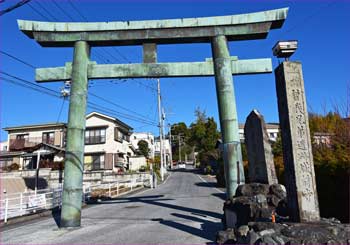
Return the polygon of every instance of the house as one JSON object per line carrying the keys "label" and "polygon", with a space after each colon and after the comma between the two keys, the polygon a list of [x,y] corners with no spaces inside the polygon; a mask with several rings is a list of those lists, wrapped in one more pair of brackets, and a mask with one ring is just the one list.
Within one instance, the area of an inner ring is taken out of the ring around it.
{"label": "house", "polygon": [[8,151],[8,141],[7,140],[5,141],[0,142],[0,152],[4,152]]}
{"label": "house", "polygon": [[66,123],[48,123],[46,124],[39,124],[19,126],[3,128],[8,132],[7,151],[1,152],[1,156],[0,163],[2,168],[10,166],[15,163],[17,164],[20,170],[36,168],[37,156],[37,152],[41,150],[41,160],[55,162],[63,161],[62,154],[56,154],[63,151],[65,146]]}
{"label": "house", "polygon": [[85,144],[84,163],[84,170],[102,170],[107,169],[116,171],[129,170],[130,157],[134,156],[136,150],[130,142],[130,136],[132,133],[132,127],[117,119],[101,113],[93,112],[86,116]]}
{"label": "house", "polygon": [[[97,112],[91,112],[86,117],[85,143],[84,154],[84,170],[89,171],[112,170],[116,172],[127,170],[130,168],[130,157],[134,163],[133,167],[138,166],[146,165],[146,161],[138,158],[135,154],[136,150],[130,142],[130,137],[133,128],[116,118]],[[66,137],[67,127],[66,123],[49,123],[45,124],[28,125],[4,128],[8,133],[8,151],[1,151],[0,160],[1,167],[6,167],[16,163],[21,170],[36,168],[38,152],[40,152],[40,167],[43,161],[49,165],[58,162],[63,162],[66,142]]]}
{"label": "house", "polygon": [[137,151],[138,149],[138,143],[142,140],[146,141],[148,143],[149,153],[149,158],[154,158],[155,152],[155,147],[154,136],[152,133],[146,132],[139,132],[135,133],[135,132],[131,134],[130,140],[132,145]]}

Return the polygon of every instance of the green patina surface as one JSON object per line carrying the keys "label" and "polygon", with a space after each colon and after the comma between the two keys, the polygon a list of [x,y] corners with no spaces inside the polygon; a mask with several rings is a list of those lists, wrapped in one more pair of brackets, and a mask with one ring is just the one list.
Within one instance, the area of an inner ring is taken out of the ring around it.
{"label": "green patina surface", "polygon": [[[88,71],[88,79],[125,78],[141,78],[164,77],[182,77],[205,76],[213,76],[214,74],[213,61],[209,61],[207,62],[193,62],[171,63],[158,63],[136,64],[109,64],[99,65],[94,62],[90,63]],[[263,59],[241,60],[237,60],[237,57],[231,57],[231,75],[245,75],[249,74],[272,73],[272,66],[271,59],[267,58]],[[71,63],[66,63],[66,67],[48,68],[42,68],[36,69],[36,81],[41,82],[71,80],[71,73],[72,67]]]}
{"label": "green patina surface", "polygon": [[88,81],[87,74],[90,52],[89,45],[84,41],[80,41],[75,44],[72,74],[72,82],[67,130],[67,139],[65,159],[64,178],[64,184],[62,200],[61,223],[60,222],[61,227],[75,227],[80,226],[81,218],[82,194],[83,173],[84,151],[85,121],[87,94],[87,87]]}
{"label": "green patina surface", "polygon": [[41,22],[35,21],[18,20],[19,29],[32,38],[33,38],[43,46],[74,46],[75,41],[83,40],[88,41],[90,46],[121,45],[132,45],[141,44],[148,42],[160,44],[165,43],[210,42],[212,37],[220,35],[225,35],[228,40],[245,40],[265,38],[270,29],[280,28],[287,16],[288,8],[283,8],[274,10],[245,14],[197,18],[193,18],[162,20],[132,21],[118,22],[102,22],[80,23]]}
{"label": "green patina surface", "polygon": [[242,157],[240,144],[239,131],[235,98],[232,74],[232,63],[236,63],[238,61],[232,61],[229,52],[227,44],[227,40],[225,36],[219,36],[212,39],[212,50],[213,54],[216,86],[218,104],[220,121],[220,125],[223,145],[223,154],[225,173],[227,199],[232,198],[235,194],[237,186],[245,181],[243,167]]}

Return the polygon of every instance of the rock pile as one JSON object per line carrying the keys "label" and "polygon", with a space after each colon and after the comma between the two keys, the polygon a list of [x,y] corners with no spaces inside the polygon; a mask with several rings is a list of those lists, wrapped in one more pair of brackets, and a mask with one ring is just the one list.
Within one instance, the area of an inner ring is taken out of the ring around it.
{"label": "rock pile", "polygon": [[224,216],[223,221],[225,230],[217,233],[217,244],[350,244],[350,224],[341,224],[337,219],[322,219],[318,222],[302,223],[296,223],[288,222],[287,201],[287,197],[285,187],[279,184],[270,185],[257,183],[251,183],[238,186],[236,194],[232,199],[225,202],[224,207]]}
{"label": "rock pile", "polygon": [[217,243],[220,244],[350,244],[350,224],[342,224],[338,221],[334,219],[322,219],[318,222],[306,223],[293,223],[285,222],[281,223],[261,222],[249,222],[248,225],[243,225],[236,229],[230,228],[224,231],[220,231],[217,235]]}
{"label": "rock pile", "polygon": [[[231,228],[238,227],[242,225],[247,225],[251,221],[267,221],[271,222],[272,216],[273,214],[279,220],[286,219],[287,214],[286,210],[286,190],[284,186],[279,184],[274,184],[270,186],[267,184],[252,183],[241,185],[237,188],[235,197],[225,202],[224,207],[224,217],[223,222],[225,228]],[[226,220],[232,221],[226,224]]]}

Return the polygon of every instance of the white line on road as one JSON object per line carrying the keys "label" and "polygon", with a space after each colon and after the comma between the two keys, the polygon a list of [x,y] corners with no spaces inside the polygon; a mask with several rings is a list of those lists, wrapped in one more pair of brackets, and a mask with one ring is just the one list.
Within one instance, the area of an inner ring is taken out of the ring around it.
{"label": "white line on road", "polygon": [[[205,180],[199,175],[197,175],[201,180],[202,182],[210,184],[209,183],[209,182]],[[215,187],[214,188],[215,190],[221,193],[225,193],[225,192]]]}

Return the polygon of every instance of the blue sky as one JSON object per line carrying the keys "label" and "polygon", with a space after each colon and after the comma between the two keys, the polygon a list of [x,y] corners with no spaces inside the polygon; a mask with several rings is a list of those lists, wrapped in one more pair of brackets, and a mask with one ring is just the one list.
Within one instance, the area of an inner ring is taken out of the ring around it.
{"label": "blue sky", "polygon": [[[16,23],[17,19],[66,22],[71,20],[83,21],[83,17],[91,21],[145,20],[227,15],[253,12],[285,7],[290,7],[286,22],[281,29],[272,30],[265,40],[230,42],[230,53],[242,59],[263,58],[272,58],[274,68],[279,63],[272,55],[271,49],[277,40],[295,39],[299,40],[299,47],[292,60],[302,60],[308,106],[315,112],[322,112],[325,106],[330,108],[333,103],[345,103],[350,79],[349,45],[350,41],[349,29],[350,1],[235,1],[231,0],[177,1],[73,1],[80,14],[76,12],[68,1],[61,0],[51,1],[32,0],[30,4],[21,7],[0,17],[0,49],[37,67],[50,67],[61,66],[72,60],[73,48],[43,48],[19,31]],[[89,91],[114,103],[114,105],[90,96],[87,100],[116,111],[111,114],[133,127],[135,131],[148,131],[158,134],[157,127],[124,118],[117,111],[136,116],[135,112],[146,116],[152,121],[157,122],[157,106],[154,80],[140,79],[134,80],[130,79],[126,81],[115,81],[103,80],[90,82]],[[1,112],[0,124],[1,128],[18,125],[62,121],[67,121],[68,113],[68,101],[64,102],[62,112],[59,118],[62,100],[0,80]],[[194,111],[197,106],[204,109],[208,116],[213,116],[218,122],[218,113],[214,77],[204,78],[161,79],[161,91],[168,122],[173,123],[183,121],[189,125],[194,119]],[[239,122],[244,122],[250,111],[255,108],[263,114],[267,122],[278,122],[278,116],[274,74],[235,76],[234,82]],[[158,47],[158,62],[201,61],[211,56],[210,44],[185,44],[183,45],[162,45]],[[91,59],[100,63],[113,63],[142,62],[142,49],[137,46],[110,48],[93,48]],[[34,81],[34,70],[31,68],[0,54],[0,70],[30,81]],[[58,92],[62,86],[62,83],[41,84]],[[0,4],[0,10],[17,2],[13,0],[7,0]],[[6,140],[6,134],[2,129],[1,140]],[[129,111],[116,107],[115,103],[129,109]]]}

